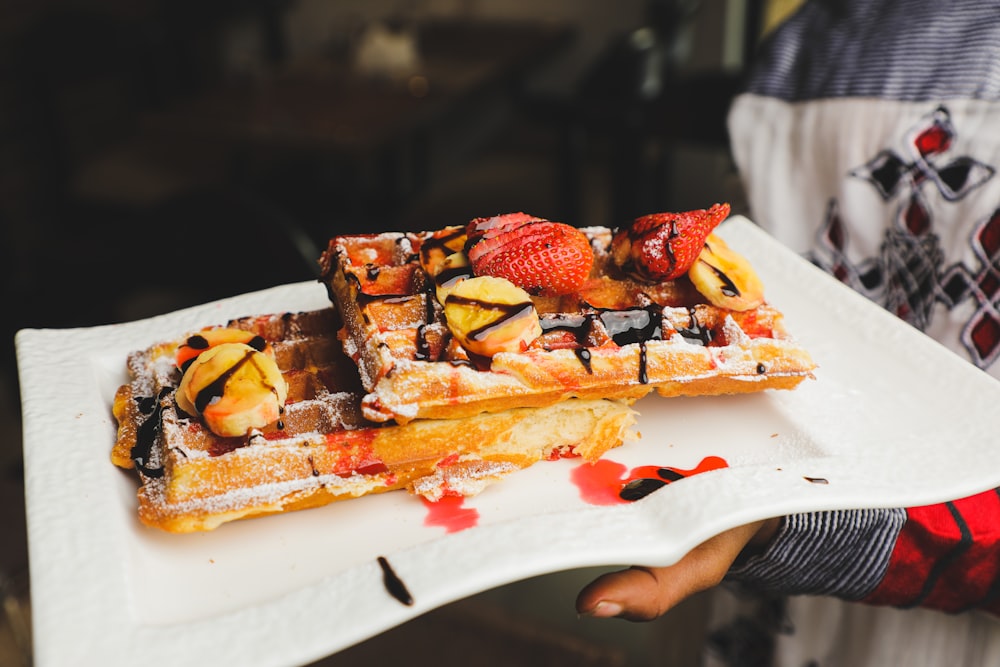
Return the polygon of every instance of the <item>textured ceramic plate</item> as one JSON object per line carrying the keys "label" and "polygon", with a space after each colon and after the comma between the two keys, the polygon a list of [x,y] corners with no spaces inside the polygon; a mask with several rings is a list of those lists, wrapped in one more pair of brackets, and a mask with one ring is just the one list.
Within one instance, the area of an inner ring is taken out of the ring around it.
{"label": "textured ceramic plate", "polygon": [[[245,315],[327,306],[323,286],[307,283],[284,286],[129,324],[77,330],[25,330],[16,337],[22,387],[28,520],[37,665],[73,664],[80,655],[101,665],[300,664],[344,648],[441,605],[496,586],[535,575],[582,566],[673,562],[702,540],[743,522],[793,512],[843,507],[915,505],[968,494],[1000,484],[1000,384],[784,249],[744,218],[725,223],[721,233],[760,270],[770,301],[786,312],[788,328],[810,349],[819,365],[815,378],[794,391],[742,396],[689,399],[646,398],[638,403],[640,439],[612,452],[594,469],[571,460],[538,464],[463,502],[432,507],[402,492],[337,503],[324,508],[230,524],[208,534],[173,536],[140,526],[135,515],[136,480],[108,462],[116,428],[110,406],[115,388],[124,381],[126,353],[195,328]],[[613,502],[623,479],[653,475],[658,467],[687,475],[634,503]],[[384,583],[379,557],[384,557],[413,598],[403,605]]]}

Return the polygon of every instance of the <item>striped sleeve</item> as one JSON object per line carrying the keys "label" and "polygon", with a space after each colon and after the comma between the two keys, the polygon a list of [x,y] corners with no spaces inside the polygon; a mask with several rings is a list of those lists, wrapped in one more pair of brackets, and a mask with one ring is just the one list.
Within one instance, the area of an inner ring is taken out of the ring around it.
{"label": "striped sleeve", "polygon": [[905,512],[900,509],[869,509],[798,514],[786,516],[778,533],[766,551],[731,570],[727,579],[784,595],[808,594],[833,596],[853,600],[864,598],[881,582],[888,566],[893,547],[905,521]]}
{"label": "striped sleeve", "polygon": [[849,97],[918,101],[956,99],[1000,100],[1000,20],[1000,4],[995,0],[896,0],[855,0],[851,2],[807,2],[761,45],[747,91],[791,101]]}
{"label": "striped sleeve", "polygon": [[731,569],[726,579],[781,595],[826,595],[869,604],[907,608],[921,607],[955,613],[976,609],[1000,616],[1000,488],[955,501],[908,509],[878,509],[807,513],[787,516],[768,548]]}

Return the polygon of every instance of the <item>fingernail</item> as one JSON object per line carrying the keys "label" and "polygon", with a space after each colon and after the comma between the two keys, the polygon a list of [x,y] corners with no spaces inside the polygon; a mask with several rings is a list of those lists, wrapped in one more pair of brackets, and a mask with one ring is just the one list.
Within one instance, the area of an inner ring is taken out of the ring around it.
{"label": "fingernail", "polygon": [[595,618],[609,618],[619,616],[623,611],[622,605],[616,602],[606,601],[600,601],[587,613],[585,615]]}

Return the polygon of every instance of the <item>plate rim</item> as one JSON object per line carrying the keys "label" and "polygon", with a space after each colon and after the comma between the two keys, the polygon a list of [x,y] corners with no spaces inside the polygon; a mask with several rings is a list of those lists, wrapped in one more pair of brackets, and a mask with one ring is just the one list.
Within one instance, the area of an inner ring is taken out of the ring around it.
{"label": "plate rim", "polygon": [[[535,517],[468,530],[391,554],[392,565],[419,594],[413,607],[404,607],[388,596],[366,595],[382,576],[374,558],[309,588],[289,591],[271,601],[195,623],[151,626],[138,623],[131,611],[126,569],[113,564],[127,546],[127,532],[100,532],[93,517],[81,516],[83,504],[62,513],[45,498],[53,483],[68,483],[75,494],[102,506],[114,504],[113,489],[87,488],[96,466],[111,465],[110,460],[70,461],[78,467],[68,475],[66,457],[52,440],[75,428],[84,435],[107,427],[111,409],[96,395],[84,406],[73,405],[94,383],[93,357],[110,336],[128,341],[135,349],[162,339],[165,324],[176,331],[177,322],[214,322],[268,310],[262,306],[285,298],[290,303],[325,303],[325,288],[316,281],[305,281],[223,299],[133,322],[72,329],[23,329],[15,335],[21,386],[27,515],[37,665],[60,664],[85,649],[107,664],[129,664],[139,656],[149,664],[173,664],[182,659],[204,660],[221,635],[235,638],[219,656],[251,665],[276,665],[311,661],[347,647],[444,604],[505,583],[560,570],[654,560],[666,565],[709,536],[741,523],[790,512],[789,501],[774,500],[774,489],[795,500],[798,512],[858,504],[858,490],[848,483],[802,492],[804,471],[850,476],[853,461],[837,456],[794,462],[778,470],[766,465],[726,469],[726,490],[761,501],[734,511],[731,507],[694,530],[673,531],[663,526],[663,516],[688,497],[704,500],[718,483],[718,476],[695,475],[670,495],[654,494],[640,503],[592,510],[581,526],[581,515],[559,518],[558,535],[600,524],[607,543],[568,553],[556,547],[532,542],[534,561],[513,563],[494,546],[515,541],[526,526],[535,532],[557,529],[550,517]],[[774,261],[778,277],[806,276],[808,284],[826,295],[833,294],[847,312],[860,311],[901,345],[909,345],[937,360],[960,379],[1000,398],[1000,383],[788,250],[747,218],[734,215],[719,231],[736,248],[747,246]],[[1000,484],[999,466],[941,489],[881,490],[863,504],[889,506],[899,501],[934,502]],[[450,558],[455,570],[484,568],[482,553],[489,551],[487,575],[453,577],[445,584],[428,575],[438,558]],[[799,314],[782,306],[794,293],[788,279],[768,286],[768,297],[783,311],[796,338]],[[330,632],[328,618],[371,617],[379,620]],[[54,414],[50,409],[55,384],[55,396],[71,399]],[[261,635],[246,628],[269,627],[266,640]],[[985,461],[1000,461],[1000,456],[981,451]],[[80,356],[81,340],[91,356]],[[312,622],[300,611],[313,609]],[[100,613],[81,614],[96,605]],[[63,344],[72,337],[77,347]]]}

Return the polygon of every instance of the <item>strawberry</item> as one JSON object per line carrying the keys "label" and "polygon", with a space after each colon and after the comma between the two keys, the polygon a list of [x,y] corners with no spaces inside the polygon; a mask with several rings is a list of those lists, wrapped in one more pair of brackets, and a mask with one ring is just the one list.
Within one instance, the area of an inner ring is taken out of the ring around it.
{"label": "strawberry", "polygon": [[504,233],[520,227],[530,222],[543,220],[543,219],[521,212],[497,215],[487,218],[476,218],[469,222],[466,228],[466,239],[465,249],[471,264],[475,263],[479,257],[495,249],[502,244],[495,239]]}
{"label": "strawberry", "polygon": [[484,230],[482,219],[473,220],[466,229],[470,240],[467,244],[467,253],[475,275],[487,275],[504,278],[531,294],[537,295],[554,296],[578,291],[589,275],[594,261],[593,251],[587,238],[580,230],[567,224],[543,220],[522,214],[510,214],[490,219],[497,222]]}
{"label": "strawberry", "polygon": [[637,218],[628,226],[618,230],[612,240],[611,254],[616,264],[628,275],[645,282],[661,282],[675,279],[685,274],[694,263],[701,251],[707,237],[730,213],[730,205],[725,203],[714,205],[708,210],[701,209],[679,213],[656,213]]}

